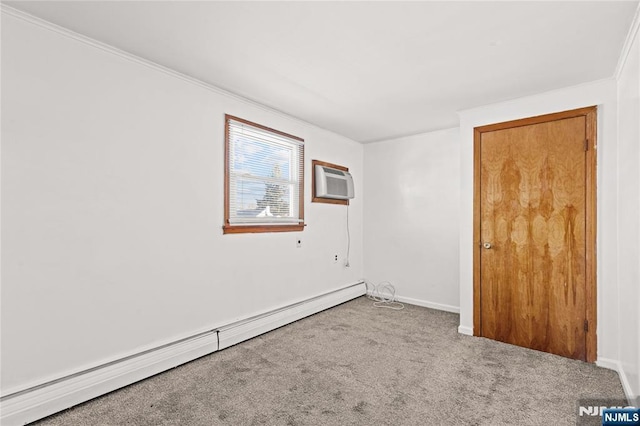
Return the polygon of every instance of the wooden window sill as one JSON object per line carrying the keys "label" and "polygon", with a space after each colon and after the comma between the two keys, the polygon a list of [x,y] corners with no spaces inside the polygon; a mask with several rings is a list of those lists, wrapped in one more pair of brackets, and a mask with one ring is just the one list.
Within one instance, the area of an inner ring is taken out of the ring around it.
{"label": "wooden window sill", "polygon": [[305,224],[297,224],[295,225],[227,225],[223,226],[223,234],[252,233],[286,232],[299,232],[304,230]]}

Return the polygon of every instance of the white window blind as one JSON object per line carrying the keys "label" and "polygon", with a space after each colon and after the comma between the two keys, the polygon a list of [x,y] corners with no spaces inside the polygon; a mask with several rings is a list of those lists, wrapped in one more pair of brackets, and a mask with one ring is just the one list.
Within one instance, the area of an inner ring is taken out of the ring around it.
{"label": "white window blind", "polygon": [[301,181],[303,182],[304,141],[276,132],[227,117],[229,200],[228,220],[230,225],[298,224],[304,221],[300,214]]}

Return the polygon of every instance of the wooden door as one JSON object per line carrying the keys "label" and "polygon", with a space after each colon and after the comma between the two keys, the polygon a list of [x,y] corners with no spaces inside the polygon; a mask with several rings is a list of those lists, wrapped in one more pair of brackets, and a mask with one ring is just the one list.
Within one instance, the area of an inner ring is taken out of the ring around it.
{"label": "wooden door", "polygon": [[576,359],[595,361],[595,119],[596,109],[593,107],[477,128],[475,138],[475,191],[474,330],[476,335]]}

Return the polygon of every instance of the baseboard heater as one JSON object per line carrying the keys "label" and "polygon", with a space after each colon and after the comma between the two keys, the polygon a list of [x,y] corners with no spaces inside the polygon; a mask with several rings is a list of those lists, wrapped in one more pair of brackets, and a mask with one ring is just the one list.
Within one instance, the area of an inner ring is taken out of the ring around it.
{"label": "baseboard heater", "polygon": [[154,375],[211,353],[221,350],[269,331],[366,294],[366,287],[363,281],[345,287],[223,326],[218,327],[121,358],[53,380],[26,388],[12,391],[0,397],[0,422],[3,426],[24,425]]}

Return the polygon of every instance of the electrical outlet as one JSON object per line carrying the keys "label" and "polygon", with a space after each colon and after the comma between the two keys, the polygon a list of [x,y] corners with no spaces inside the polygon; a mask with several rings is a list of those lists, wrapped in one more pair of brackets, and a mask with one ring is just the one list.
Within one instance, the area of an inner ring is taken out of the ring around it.
{"label": "electrical outlet", "polygon": [[337,263],[338,261],[338,254],[336,254],[334,255],[334,259],[333,263]]}
{"label": "electrical outlet", "polygon": [[298,239],[296,245],[297,248],[301,248],[302,246],[302,240],[300,239]]}

